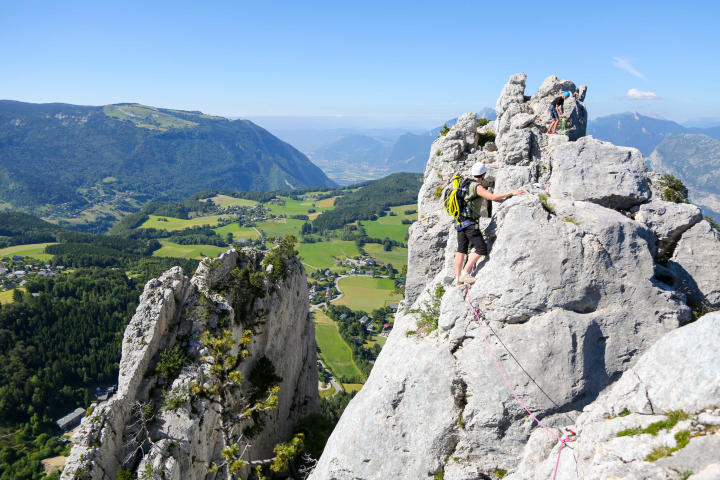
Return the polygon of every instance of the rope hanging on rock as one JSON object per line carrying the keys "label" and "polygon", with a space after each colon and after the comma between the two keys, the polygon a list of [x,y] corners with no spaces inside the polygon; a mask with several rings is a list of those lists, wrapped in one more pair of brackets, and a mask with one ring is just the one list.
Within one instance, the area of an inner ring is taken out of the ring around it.
{"label": "rope hanging on rock", "polygon": [[534,421],[547,432],[555,438],[560,444],[560,446],[553,476],[553,480],[555,480],[557,475],[561,454],[565,444],[576,440],[576,435],[574,431],[567,429],[569,433],[565,438],[562,438],[535,416],[521,399],[512,386],[506,376],[497,358],[485,332],[483,323],[476,308],[472,304],[468,295],[470,287],[468,286],[466,290],[466,299],[468,304],[473,311],[476,319],[481,328],[481,333],[493,360],[505,384],[514,397],[517,401]]}

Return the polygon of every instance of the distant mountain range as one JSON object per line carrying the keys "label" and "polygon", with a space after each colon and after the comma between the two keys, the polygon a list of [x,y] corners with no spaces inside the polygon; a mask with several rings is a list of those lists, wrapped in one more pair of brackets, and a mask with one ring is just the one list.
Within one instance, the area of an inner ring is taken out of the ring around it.
{"label": "distant mountain range", "polygon": [[[428,158],[431,144],[438,137],[442,124],[433,130],[422,132],[405,132],[400,134],[388,132],[369,133],[360,131],[345,130],[339,134],[335,131],[328,131],[328,138],[323,143],[316,134],[312,145],[304,142],[306,154],[332,178],[342,184],[382,177],[388,174],[398,172],[423,172]],[[479,117],[495,119],[495,111],[489,108],[485,108],[477,112]],[[444,123],[448,126],[454,125],[456,119],[452,119]]]}
{"label": "distant mountain range", "polygon": [[646,156],[650,155],[655,148],[665,139],[674,136],[688,134],[703,134],[716,139],[720,139],[720,126],[707,128],[687,127],[673,121],[653,117],[631,112],[626,112],[597,118],[590,121],[588,125],[587,134],[599,139],[612,142],[617,145],[637,148]]}
{"label": "distant mountain range", "polygon": [[82,106],[63,104],[35,104],[4,100],[0,102],[0,208],[13,208],[44,214],[58,213],[53,208],[63,208],[68,215],[103,204],[105,212],[117,208],[129,211],[142,202],[151,199],[178,200],[202,189],[273,190],[336,185],[302,153],[250,121],[209,116],[195,111],[179,111],[135,104],[121,104],[101,106]]}
{"label": "distant mountain range", "polygon": [[688,188],[691,200],[702,207],[705,214],[713,216],[716,220],[720,222],[720,141],[706,135],[692,134],[687,134],[664,139],[647,159],[652,170],[663,173],[669,173],[681,179]]}
{"label": "distant mountain range", "polygon": [[[636,113],[627,112],[598,118],[589,122],[588,133],[596,138],[620,145],[638,148],[647,158],[651,170],[663,173],[669,173],[681,179],[688,188],[691,200],[702,207],[704,214],[709,215],[720,221],[720,126],[700,127],[690,127],[681,125],[673,121],[656,118]],[[712,125],[712,122],[705,122],[704,125]]]}

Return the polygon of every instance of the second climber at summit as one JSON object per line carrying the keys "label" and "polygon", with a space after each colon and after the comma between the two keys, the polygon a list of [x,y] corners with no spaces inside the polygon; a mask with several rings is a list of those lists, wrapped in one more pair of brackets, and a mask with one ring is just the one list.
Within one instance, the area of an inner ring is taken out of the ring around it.
{"label": "second climber at summit", "polygon": [[561,117],[564,117],[564,100],[570,97],[570,91],[564,91],[560,96],[555,98],[552,102],[550,106],[550,110],[553,120],[553,121],[547,132],[549,134],[556,134],[558,125]]}
{"label": "second climber at summit", "polygon": [[[513,190],[501,193],[494,193],[487,190],[482,184],[487,172],[486,164],[478,162],[473,165],[471,169],[472,178],[467,187],[467,191],[463,192],[464,202],[467,207],[460,215],[456,228],[457,232],[457,252],[455,256],[455,284],[460,285],[464,283],[473,284],[475,279],[470,273],[476,262],[487,254],[487,247],[478,223],[483,200],[499,202],[513,196],[525,194],[524,190]],[[470,244],[475,248],[465,263]]]}

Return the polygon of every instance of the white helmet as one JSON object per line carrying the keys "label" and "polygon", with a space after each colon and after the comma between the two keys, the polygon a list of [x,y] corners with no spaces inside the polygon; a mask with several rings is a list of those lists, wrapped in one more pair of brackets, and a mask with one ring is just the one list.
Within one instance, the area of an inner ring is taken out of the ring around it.
{"label": "white helmet", "polygon": [[478,162],[473,165],[471,169],[471,175],[475,177],[481,176],[487,172],[487,168],[485,164],[481,162]]}

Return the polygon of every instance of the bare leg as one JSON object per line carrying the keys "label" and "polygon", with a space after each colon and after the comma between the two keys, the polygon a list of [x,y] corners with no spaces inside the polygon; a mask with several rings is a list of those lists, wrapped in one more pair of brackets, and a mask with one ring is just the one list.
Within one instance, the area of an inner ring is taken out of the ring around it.
{"label": "bare leg", "polygon": [[461,273],[462,267],[466,257],[466,254],[460,252],[456,252],[455,257],[455,275],[456,279],[459,278]]}
{"label": "bare leg", "polygon": [[553,134],[556,133],[556,129],[559,122],[559,118],[555,118],[552,123],[550,128],[549,128],[547,133],[549,134]]}
{"label": "bare leg", "polygon": [[464,273],[465,272],[469,274],[473,268],[476,262],[484,256],[475,252],[472,252],[469,257],[464,269]]}

